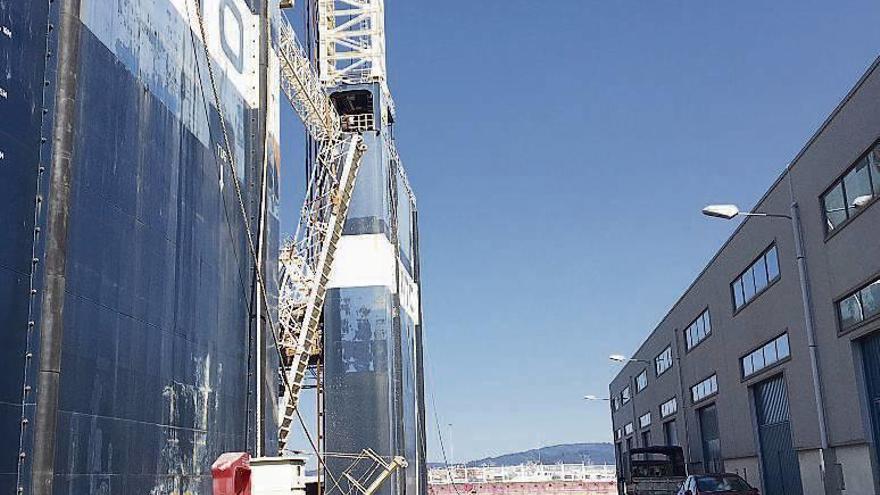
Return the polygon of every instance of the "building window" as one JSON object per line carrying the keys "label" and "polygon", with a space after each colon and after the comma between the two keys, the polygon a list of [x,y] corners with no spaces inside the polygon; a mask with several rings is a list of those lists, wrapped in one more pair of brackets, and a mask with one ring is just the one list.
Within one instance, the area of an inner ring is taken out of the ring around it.
{"label": "building window", "polygon": [[628,423],[624,426],[624,435],[631,435],[634,431],[632,422]]}
{"label": "building window", "polygon": [[709,310],[707,309],[690,324],[685,331],[685,335],[687,350],[691,349],[704,340],[711,334],[711,326]]}
{"label": "building window", "polygon": [[841,330],[847,330],[852,328],[867,320],[874,318],[880,314],[880,277],[865,286],[845,297],[837,303],[839,321]]}
{"label": "building window", "polygon": [[622,437],[623,436],[622,429],[618,428],[615,432],[615,438],[616,440],[620,440]]}
{"label": "building window", "polygon": [[677,399],[674,397],[660,405],[661,418],[665,418],[675,414],[677,411]]}
{"label": "building window", "polygon": [[627,386],[621,391],[621,404],[627,404],[631,399],[631,393],[630,388],[631,387]]}
{"label": "building window", "polygon": [[669,346],[655,358],[655,366],[656,376],[659,376],[670,368],[672,367],[672,355],[671,346]]}
{"label": "building window", "polygon": [[779,270],[777,249],[775,245],[772,245],[735,280],[731,284],[731,290],[733,295],[734,309],[738,310],[760,294],[772,283],[778,279],[780,274]]}
{"label": "building window", "polygon": [[643,370],[636,378],[636,393],[640,392],[646,388],[648,383],[647,374],[647,370]]}
{"label": "building window", "polygon": [[643,415],[639,417],[639,424],[640,428],[645,428],[651,425],[651,414],[652,413],[648,412]]}
{"label": "building window", "polygon": [[712,376],[691,387],[692,399],[693,403],[696,403],[717,393],[717,379],[715,373]]}
{"label": "building window", "polygon": [[790,356],[789,342],[787,333],[786,333],[745,356],[741,360],[743,378],[748,377]]}
{"label": "building window", "polygon": [[651,438],[651,434],[650,430],[646,430],[641,433],[642,437],[642,445],[643,447],[647,447],[651,446],[652,443]]}
{"label": "building window", "polygon": [[620,398],[617,396],[615,396],[611,398],[612,410],[615,412],[619,410],[621,406],[620,402]]}
{"label": "building window", "polygon": [[861,158],[846,172],[844,176],[836,181],[822,196],[826,233],[832,232],[857,215],[866,204],[856,206],[865,199],[874,200],[880,193],[880,142],[871,149],[867,155]]}

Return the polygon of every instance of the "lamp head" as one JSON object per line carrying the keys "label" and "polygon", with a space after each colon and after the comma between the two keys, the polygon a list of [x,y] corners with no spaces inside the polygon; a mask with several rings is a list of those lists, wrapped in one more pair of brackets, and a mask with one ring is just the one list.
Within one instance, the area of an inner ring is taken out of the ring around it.
{"label": "lamp head", "polygon": [[702,209],[702,213],[707,216],[726,219],[731,219],[737,216],[740,212],[739,208],[735,205],[726,204],[728,205],[709,205]]}
{"label": "lamp head", "polygon": [[855,199],[852,206],[856,208],[861,208],[867,205],[872,201],[874,195],[863,195],[856,198]]}
{"label": "lamp head", "polygon": [[614,354],[609,356],[609,360],[616,362],[626,362],[630,360],[626,357],[622,355],[618,354]]}

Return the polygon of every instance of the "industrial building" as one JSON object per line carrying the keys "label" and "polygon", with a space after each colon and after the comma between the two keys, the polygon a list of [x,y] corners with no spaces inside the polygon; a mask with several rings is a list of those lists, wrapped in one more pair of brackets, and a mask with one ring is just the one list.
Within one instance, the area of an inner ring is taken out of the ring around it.
{"label": "industrial building", "polygon": [[880,236],[880,133],[880,69],[876,60],[750,212],[767,214],[747,217],[626,363],[610,385],[614,440],[618,457],[631,448],[653,445],[682,445],[690,472],[736,472],[767,495],[788,494],[880,494],[880,448]]}

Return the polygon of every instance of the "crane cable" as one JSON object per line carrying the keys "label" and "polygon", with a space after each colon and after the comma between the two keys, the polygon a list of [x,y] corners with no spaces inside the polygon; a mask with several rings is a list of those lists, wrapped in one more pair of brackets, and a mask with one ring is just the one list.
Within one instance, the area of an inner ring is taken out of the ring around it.
{"label": "crane cable", "polygon": [[[459,491],[458,487],[454,480],[454,476],[451,470],[447,456],[440,423],[438,410],[436,400],[435,388],[433,385],[433,378],[434,374],[433,367],[428,359],[425,360],[431,373],[426,375],[428,379],[432,406],[435,425],[443,459],[450,482],[454,490],[457,495],[463,495]],[[467,467],[465,464],[465,473],[467,473]]]}
{"label": "crane cable", "polygon": [[[223,114],[207,40],[203,19],[200,8],[200,0],[194,0],[197,5],[195,9],[205,57],[211,89],[219,117],[224,147],[228,160],[234,191],[238,201],[239,211],[247,234],[247,246],[252,260],[256,266],[259,262],[253,239],[253,232],[248,218],[241,188],[237,179],[237,173],[225,121]],[[333,481],[335,485],[339,487],[339,482],[326,465],[325,461],[307,428],[297,404],[294,409],[300,424],[310,445],[314,451],[318,462]],[[264,307],[266,314],[270,315],[269,300],[265,282],[261,271],[258,266],[255,272],[258,286],[261,292]],[[266,320],[269,327],[279,359],[283,359],[280,347],[280,338],[275,327],[273,319],[270,317]],[[202,90],[203,105],[208,105],[204,100],[204,86],[202,80],[197,56],[196,65],[199,76],[199,86]],[[283,385],[289,392],[292,388],[286,373],[281,373]],[[191,21],[189,0],[186,0],[187,18]],[[190,30],[191,41],[195,44],[194,33]]]}

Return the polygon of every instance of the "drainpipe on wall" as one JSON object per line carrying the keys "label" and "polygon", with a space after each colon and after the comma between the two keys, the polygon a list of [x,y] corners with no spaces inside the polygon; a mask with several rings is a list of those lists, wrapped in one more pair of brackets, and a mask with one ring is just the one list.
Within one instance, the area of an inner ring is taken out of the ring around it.
{"label": "drainpipe on wall", "polygon": [[631,373],[628,378],[628,385],[630,388],[630,393],[631,395],[630,400],[632,411],[632,415],[633,435],[634,439],[633,444],[635,447],[639,447],[639,438],[641,433],[639,428],[638,421],[635,404],[636,390],[635,385],[634,378]]}
{"label": "drainpipe on wall", "polygon": [[837,466],[836,454],[829,446],[823,393],[821,384],[812,297],[803,234],[803,227],[800,215],[799,205],[795,197],[791,168],[787,172],[791,202],[790,215],[794,237],[800,288],[801,292],[805,327],[808,343],[811,377],[818,423],[820,445],[819,450],[819,469],[825,495],[840,495],[842,486],[842,478],[829,475],[828,465]]}
{"label": "drainpipe on wall", "polygon": [[[827,431],[827,424],[824,407],[824,398],[820,380],[815,326],[814,321],[813,308],[808,269],[806,264],[802,225],[798,204],[794,199],[793,187],[792,190],[791,219],[794,236],[800,287],[803,304],[804,319],[807,338],[813,391],[818,422],[820,446],[819,451],[819,468],[825,495],[836,495],[840,493],[840,480],[829,474],[828,465],[837,466],[836,456],[833,450],[829,448],[829,443]],[[791,175],[789,181],[791,188]]]}
{"label": "drainpipe on wall", "polygon": [[674,331],[675,338],[676,354],[675,358],[676,362],[678,380],[681,402],[681,411],[684,422],[684,431],[685,439],[684,441],[686,453],[686,465],[689,465],[691,461],[691,441],[690,443],[688,416],[687,401],[683,379],[682,368],[682,363],[679,339],[679,330],[677,327]]}

